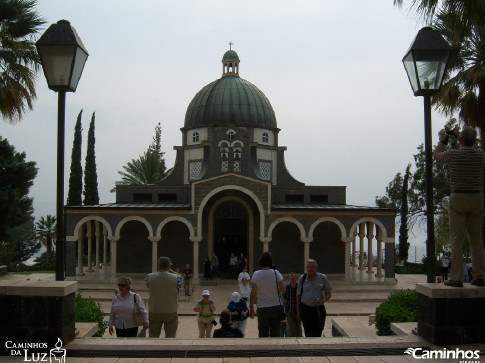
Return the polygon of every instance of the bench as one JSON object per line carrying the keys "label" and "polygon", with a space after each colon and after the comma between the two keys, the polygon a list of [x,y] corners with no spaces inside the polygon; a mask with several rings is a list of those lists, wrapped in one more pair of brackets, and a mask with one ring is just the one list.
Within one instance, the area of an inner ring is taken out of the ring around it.
{"label": "bench", "polygon": [[359,337],[372,337],[376,336],[376,330],[372,327],[371,327],[364,321],[354,318],[332,318],[332,336]]}

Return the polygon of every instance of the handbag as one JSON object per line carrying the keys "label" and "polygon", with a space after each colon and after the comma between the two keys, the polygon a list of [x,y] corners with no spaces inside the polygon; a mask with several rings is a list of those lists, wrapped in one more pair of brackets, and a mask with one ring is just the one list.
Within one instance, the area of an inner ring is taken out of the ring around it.
{"label": "handbag", "polygon": [[276,286],[279,303],[280,308],[279,315],[279,321],[285,320],[286,319],[286,315],[283,308],[279,294],[278,282],[277,278],[276,271],[277,270],[273,269],[274,271],[276,282]]}
{"label": "handbag", "polygon": [[134,303],[133,320],[135,325],[138,326],[142,326],[144,322],[143,316],[137,305],[136,300],[136,294],[134,294]]}

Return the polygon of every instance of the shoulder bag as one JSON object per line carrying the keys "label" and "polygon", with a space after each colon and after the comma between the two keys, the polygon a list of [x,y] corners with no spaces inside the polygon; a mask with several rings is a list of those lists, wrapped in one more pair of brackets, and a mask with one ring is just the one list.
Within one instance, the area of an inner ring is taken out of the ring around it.
{"label": "shoulder bag", "polygon": [[143,316],[137,305],[136,300],[136,294],[134,294],[134,303],[133,320],[135,325],[138,326],[142,326],[144,322]]}
{"label": "shoulder bag", "polygon": [[286,315],[284,311],[283,306],[282,306],[279,292],[278,283],[276,272],[275,268],[274,271],[276,283],[277,294],[279,302],[280,309],[279,316],[279,321],[284,320],[286,319]]}

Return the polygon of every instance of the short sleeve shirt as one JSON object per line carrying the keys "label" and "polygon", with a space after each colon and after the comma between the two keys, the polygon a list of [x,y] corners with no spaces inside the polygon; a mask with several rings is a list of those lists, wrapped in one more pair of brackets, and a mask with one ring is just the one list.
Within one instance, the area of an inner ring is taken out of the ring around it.
{"label": "short sleeve shirt", "polygon": [[317,272],[313,280],[310,280],[308,276],[306,278],[303,284],[303,294],[301,288],[304,275],[301,275],[298,281],[297,295],[301,295],[301,302],[308,306],[316,306],[315,299],[322,299],[324,296],[324,294],[330,292],[332,288],[327,277],[324,274]]}
{"label": "short sleeve shirt", "polygon": [[481,191],[483,180],[482,178],[484,165],[485,155],[482,149],[475,149],[472,147],[463,146],[458,149],[454,149],[439,153],[438,158],[439,162],[444,162],[450,164],[450,186],[452,190],[475,191]]}
{"label": "short sleeve shirt", "polygon": [[281,274],[278,270],[268,269],[270,270],[259,270],[254,273],[251,281],[257,285],[257,290],[258,300],[257,304],[258,308],[262,308],[276,306],[280,304],[279,296],[279,292],[277,288],[277,282],[284,280]]}

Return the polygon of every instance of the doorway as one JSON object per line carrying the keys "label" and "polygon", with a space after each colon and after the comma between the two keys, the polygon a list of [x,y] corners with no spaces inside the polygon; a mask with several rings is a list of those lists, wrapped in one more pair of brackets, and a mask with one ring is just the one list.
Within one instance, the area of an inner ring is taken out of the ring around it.
{"label": "doorway", "polygon": [[247,259],[248,255],[248,213],[245,207],[241,204],[235,201],[230,200],[222,203],[216,208],[214,215],[214,251],[219,258],[220,268],[221,272],[227,272],[231,253],[233,253],[238,257],[242,251]]}

